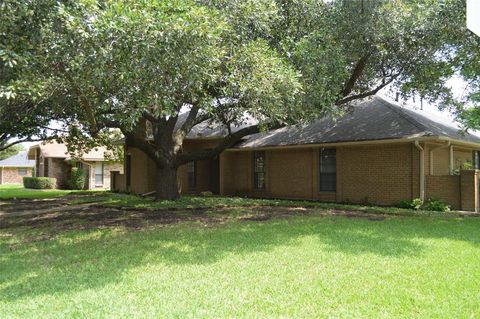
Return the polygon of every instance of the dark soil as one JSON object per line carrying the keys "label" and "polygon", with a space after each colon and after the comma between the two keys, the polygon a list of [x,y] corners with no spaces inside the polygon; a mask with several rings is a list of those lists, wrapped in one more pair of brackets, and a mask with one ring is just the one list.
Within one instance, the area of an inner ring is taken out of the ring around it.
{"label": "dark soil", "polygon": [[[254,222],[263,222],[275,218],[285,218],[302,215],[341,216],[349,218],[363,218],[373,221],[382,221],[386,219],[384,215],[362,212],[335,210],[325,210],[301,207],[277,207],[265,206],[243,207],[222,207],[210,208],[202,207],[190,209],[166,209],[156,210],[141,208],[114,207],[96,204],[90,204],[68,205],[75,196],[66,196],[61,198],[42,200],[12,200],[0,202],[0,229],[5,229],[17,227],[27,227],[31,228],[52,227],[55,231],[79,229],[100,228],[123,226],[127,228],[140,230],[153,225],[170,225],[182,222],[194,222],[206,226],[219,224],[228,220],[238,220]],[[236,214],[231,214],[232,209],[235,209]]]}

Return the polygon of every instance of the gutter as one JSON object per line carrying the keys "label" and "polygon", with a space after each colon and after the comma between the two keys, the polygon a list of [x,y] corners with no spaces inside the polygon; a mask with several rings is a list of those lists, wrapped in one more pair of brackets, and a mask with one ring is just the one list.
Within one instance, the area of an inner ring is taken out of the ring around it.
{"label": "gutter", "polygon": [[420,144],[418,140],[416,140],[414,144],[417,149],[419,150],[420,154],[420,165],[419,169],[420,173],[420,198],[423,202],[425,199],[425,153],[424,149]]}

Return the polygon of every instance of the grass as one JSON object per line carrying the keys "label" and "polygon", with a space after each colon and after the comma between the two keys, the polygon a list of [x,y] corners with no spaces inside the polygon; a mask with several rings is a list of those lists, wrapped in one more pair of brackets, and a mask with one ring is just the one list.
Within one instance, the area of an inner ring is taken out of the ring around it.
{"label": "grass", "polygon": [[[91,228],[79,221],[62,220],[75,228],[63,229],[61,223],[13,226],[0,220],[0,318],[234,318],[475,318],[480,317],[480,218],[445,215],[387,215],[387,219],[374,221],[363,218],[351,218],[320,215],[325,210],[319,205],[311,207],[312,214],[270,219],[262,222],[228,218],[225,223],[180,222],[166,225],[154,224],[137,231],[121,226]],[[275,206],[276,201],[243,200],[238,198],[208,198],[186,197],[178,205],[188,208],[192,205],[231,205],[236,207],[224,210],[223,214],[246,214],[256,211],[259,204]],[[142,199],[118,194],[85,197],[118,205],[122,201],[141,206]],[[171,203],[150,203],[147,199],[142,205],[167,209]],[[277,206],[283,206],[300,202],[281,201]]]}
{"label": "grass", "polygon": [[21,185],[0,185],[0,199],[32,199],[51,198],[55,197],[64,196],[72,192],[68,190],[48,189],[43,190],[33,189],[26,189]]}
{"label": "grass", "polygon": [[[333,217],[308,216],[285,219],[274,219],[264,222],[233,222],[226,225],[209,227],[188,223],[136,232],[118,228],[82,230],[58,233],[53,224],[51,229],[10,229],[0,231],[0,316],[12,318],[149,318],[153,317],[170,318],[252,318],[281,317],[304,318],[340,317],[371,318],[475,318],[480,316],[480,275],[478,271],[480,260],[479,219],[449,219],[426,217],[393,217],[381,222]],[[55,234],[54,239],[42,240],[47,233]]]}

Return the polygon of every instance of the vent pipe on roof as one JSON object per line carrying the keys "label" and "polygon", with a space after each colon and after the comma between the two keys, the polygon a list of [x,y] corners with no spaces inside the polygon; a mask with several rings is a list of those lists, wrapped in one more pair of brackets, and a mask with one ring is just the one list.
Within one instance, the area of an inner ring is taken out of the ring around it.
{"label": "vent pipe on roof", "polygon": [[418,140],[414,142],[416,147],[419,150],[420,154],[420,164],[419,168],[420,174],[419,178],[420,188],[420,198],[423,202],[425,199],[425,153],[424,149],[420,144]]}

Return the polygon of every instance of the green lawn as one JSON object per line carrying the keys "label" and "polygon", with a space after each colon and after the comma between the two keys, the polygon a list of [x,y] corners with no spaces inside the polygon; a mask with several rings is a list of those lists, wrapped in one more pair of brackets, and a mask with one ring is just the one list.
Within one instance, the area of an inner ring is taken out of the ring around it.
{"label": "green lawn", "polygon": [[[315,207],[309,215],[275,217],[262,222],[230,219],[223,223],[183,222],[171,224],[152,224],[139,230],[116,226],[96,228],[83,227],[63,229],[64,224],[52,224],[13,226],[0,223],[0,317],[11,318],[305,318],[480,318],[480,218],[437,215],[388,216],[383,220],[374,220],[321,215],[323,208]],[[255,212],[255,207],[243,207],[239,213]]]}
{"label": "green lawn", "polygon": [[30,189],[26,189],[21,185],[0,185],[0,199],[11,199],[15,198],[20,199],[46,198],[50,198],[54,197],[63,196],[73,191],[66,190],[50,189],[44,190]]}
{"label": "green lawn", "polygon": [[72,190],[50,189],[42,189],[44,190],[36,189],[27,189],[20,185],[0,185],[0,199],[37,199],[54,198],[63,196],[71,194],[87,193],[98,194],[99,196],[104,192],[100,191],[78,191]]}

